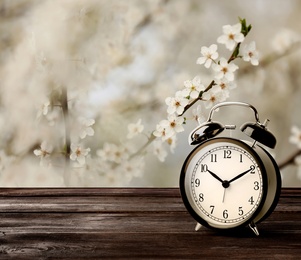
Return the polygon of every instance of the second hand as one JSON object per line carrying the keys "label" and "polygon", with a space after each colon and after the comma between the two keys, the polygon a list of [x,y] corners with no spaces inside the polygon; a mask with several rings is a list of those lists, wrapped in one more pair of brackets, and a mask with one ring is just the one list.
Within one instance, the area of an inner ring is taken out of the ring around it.
{"label": "second hand", "polygon": [[225,196],[226,188],[224,188],[223,196],[222,203],[224,203]]}

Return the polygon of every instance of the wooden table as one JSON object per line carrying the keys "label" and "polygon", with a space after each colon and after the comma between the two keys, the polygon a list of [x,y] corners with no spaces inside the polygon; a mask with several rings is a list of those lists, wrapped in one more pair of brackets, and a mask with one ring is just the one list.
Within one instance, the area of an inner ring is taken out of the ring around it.
{"label": "wooden table", "polygon": [[248,228],[236,233],[225,235],[203,228],[199,232],[194,232],[195,222],[187,212],[182,202],[178,188],[156,189],[141,188],[137,189],[103,189],[0,189],[0,259],[106,259],[131,259],[135,258],[154,259],[247,259],[301,259],[301,189],[283,189],[279,203],[272,215],[265,221],[259,224],[260,237],[256,237]]}

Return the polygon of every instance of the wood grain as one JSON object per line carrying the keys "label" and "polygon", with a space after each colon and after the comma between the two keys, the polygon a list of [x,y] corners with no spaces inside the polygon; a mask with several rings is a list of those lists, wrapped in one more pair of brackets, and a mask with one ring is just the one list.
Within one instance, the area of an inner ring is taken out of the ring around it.
{"label": "wood grain", "polygon": [[278,205],[270,217],[259,225],[260,236],[256,237],[248,228],[229,234],[222,234],[203,228],[198,232],[194,232],[195,222],[187,212],[183,205],[178,188],[154,189],[145,188],[113,189],[104,188],[94,189],[0,189],[0,259],[155,259],[258,259],[298,259],[301,255],[301,189],[283,189]]}

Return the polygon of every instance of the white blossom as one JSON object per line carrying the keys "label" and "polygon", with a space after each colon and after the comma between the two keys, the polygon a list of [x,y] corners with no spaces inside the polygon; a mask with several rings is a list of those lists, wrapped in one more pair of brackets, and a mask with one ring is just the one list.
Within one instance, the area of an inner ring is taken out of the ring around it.
{"label": "white blossom", "polygon": [[40,164],[41,166],[45,166],[50,163],[49,158],[53,150],[53,146],[46,141],[43,141],[41,144],[39,149],[36,149],[32,152],[38,157],[40,157]]}
{"label": "white blossom", "polygon": [[183,132],[184,130],[183,126],[184,120],[184,118],[183,117],[179,117],[174,114],[173,115],[169,115],[166,124],[167,122],[167,131],[174,131],[176,133]]}
{"label": "white blossom", "polygon": [[237,87],[236,83],[234,81],[230,81],[225,78],[221,78],[223,79],[217,79],[215,80],[215,84],[221,88],[221,90],[227,91],[233,89]]}
{"label": "white blossom", "polygon": [[120,166],[121,172],[122,170],[122,174],[129,182],[132,178],[136,177],[140,177],[142,175],[144,166],[145,164],[143,157],[138,156],[130,160],[126,160],[122,162],[122,163]]}
{"label": "white blossom", "polygon": [[221,58],[219,64],[213,64],[213,68],[216,73],[215,77],[217,78],[215,79],[221,79],[224,77],[229,81],[233,81],[234,79],[234,73],[238,68],[238,66],[233,63],[228,63],[226,59],[225,58]]}
{"label": "white blossom", "polygon": [[204,93],[203,92],[202,98],[205,102],[205,106],[208,110],[210,108],[214,105],[220,102],[222,102],[226,100],[228,96],[228,93],[222,90],[221,90],[219,86],[213,86],[210,90]]}
{"label": "white blossom", "polygon": [[192,110],[193,119],[199,124],[203,123],[205,120],[205,118],[202,112],[201,105],[198,105],[197,108]]}
{"label": "white blossom", "polygon": [[297,177],[300,181],[301,179],[301,156],[297,156],[294,161],[297,166]]}
{"label": "white blossom", "polygon": [[248,62],[250,61],[252,65],[257,66],[259,63],[258,58],[259,60],[259,55],[257,50],[256,49],[256,44],[253,40],[249,45],[245,45],[243,48],[242,53],[243,51],[243,60]]}
{"label": "white blossom", "polygon": [[172,114],[176,113],[180,115],[181,114],[183,113],[185,107],[188,103],[189,102],[187,98],[185,97],[181,91],[177,91],[175,95],[175,97],[169,97],[165,99],[165,103],[168,105],[168,109],[167,110],[168,114]]}
{"label": "white blossom", "polygon": [[80,135],[79,135],[81,139],[83,139],[87,136],[93,136],[94,134],[94,130],[91,126],[95,124],[95,120],[93,119],[80,118],[79,120],[81,124],[81,126]]}
{"label": "white blossom", "polygon": [[239,23],[232,26],[230,25],[224,25],[223,28],[223,35],[219,37],[218,36],[217,42],[225,45],[227,49],[232,50],[233,50],[237,43],[243,42],[244,38],[244,36],[241,32],[241,23]]}
{"label": "white blossom", "polygon": [[195,76],[192,80],[186,80],[184,83],[185,88],[182,92],[183,96],[187,97],[188,96],[191,98],[195,99],[199,97],[200,92],[205,89],[203,84],[201,84],[201,80],[199,76]]}
{"label": "white blossom", "polygon": [[97,151],[97,155],[103,159],[104,161],[108,161],[120,164],[122,162],[128,159],[129,157],[129,153],[125,146],[121,145],[119,146],[115,144],[111,143],[105,143],[103,147],[104,148]]}
{"label": "white blossom", "polygon": [[127,138],[130,139],[137,135],[137,134],[142,133],[143,129],[144,131],[144,127],[141,123],[142,120],[140,119],[136,122],[138,123],[133,123],[128,125],[128,133]]}
{"label": "white blossom", "polygon": [[61,114],[59,110],[57,109],[52,109],[51,111],[47,113],[46,118],[47,121],[49,126],[53,126],[57,123],[58,123],[61,117]]}
{"label": "white blossom", "polygon": [[296,126],[292,126],[291,131],[292,135],[290,136],[289,141],[293,144],[295,144],[300,150],[301,148],[301,130]]}
{"label": "white blossom", "polygon": [[282,53],[286,51],[290,48],[295,44],[300,42],[301,40],[300,34],[297,33],[289,29],[285,28],[282,29],[281,28],[272,40],[272,49],[278,53]]}
{"label": "white blossom", "polygon": [[49,100],[45,102],[44,102],[38,110],[37,114],[37,118],[40,118],[42,116],[46,116],[48,113],[50,105],[50,101]]}
{"label": "white blossom", "polygon": [[116,144],[116,148],[113,151],[113,162],[118,163],[120,163],[127,160],[129,158],[129,154],[127,149],[122,145],[117,146]]}
{"label": "white blossom", "polygon": [[169,115],[167,119],[168,119],[169,124],[169,128],[173,130],[177,133],[183,132],[184,130],[183,124],[184,122],[184,118],[180,116],[176,116],[174,113],[173,115]]}
{"label": "white blossom", "polygon": [[171,128],[168,127],[169,122],[167,121],[169,120],[162,120],[158,123],[160,124],[157,124],[156,129],[153,133],[153,135],[157,137],[161,137],[163,141],[164,140],[165,140],[172,136],[174,133]]}
{"label": "white blossom", "polygon": [[171,153],[174,153],[175,147],[176,149],[177,141],[177,137],[178,136],[174,135],[170,137],[166,140],[166,141],[170,148]]}
{"label": "white blossom", "polygon": [[111,143],[105,142],[102,148],[102,149],[97,150],[96,154],[104,161],[113,161],[113,153],[115,149],[115,147],[116,145]]}
{"label": "white blossom", "polygon": [[163,141],[165,141],[177,133],[185,131],[183,127],[184,119],[183,117],[179,117],[174,114],[168,116],[167,120],[161,120],[158,125],[157,123],[156,129],[153,133],[153,135],[157,137],[161,137]]}
{"label": "white blossom", "polygon": [[74,161],[77,161],[80,165],[84,165],[86,162],[86,157],[89,153],[90,152],[90,148],[84,148],[81,144],[77,144],[73,143],[71,145],[71,150],[70,159]]}
{"label": "white blossom", "polygon": [[217,50],[217,45],[215,44],[213,44],[208,47],[203,46],[202,48],[201,46],[201,52],[202,56],[198,58],[196,63],[199,64],[204,64],[205,67],[208,68],[211,66],[212,62],[216,60],[218,57],[219,56]]}
{"label": "white blossom", "polygon": [[165,149],[164,150],[163,143],[160,141],[155,141],[153,144],[153,150],[155,157],[156,155],[158,159],[162,162],[164,162],[168,154]]}

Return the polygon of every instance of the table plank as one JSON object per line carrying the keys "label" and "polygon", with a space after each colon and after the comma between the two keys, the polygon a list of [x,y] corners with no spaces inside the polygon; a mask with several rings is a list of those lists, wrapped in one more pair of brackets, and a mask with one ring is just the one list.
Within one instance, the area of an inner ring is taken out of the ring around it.
{"label": "table plank", "polygon": [[297,259],[301,254],[301,188],[283,189],[281,195],[279,203],[270,217],[259,225],[260,236],[256,237],[248,228],[229,234],[222,234],[203,228],[198,232],[194,231],[195,222],[187,212],[183,205],[178,188],[154,189],[146,188],[118,189],[101,188],[97,189],[0,189],[0,259],[118,259],[154,259],[190,259],[194,258],[219,259],[229,258],[234,259],[258,258],[263,259]]}

